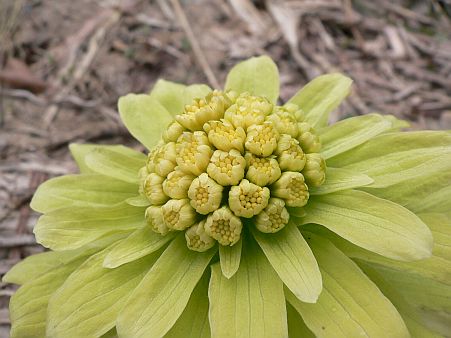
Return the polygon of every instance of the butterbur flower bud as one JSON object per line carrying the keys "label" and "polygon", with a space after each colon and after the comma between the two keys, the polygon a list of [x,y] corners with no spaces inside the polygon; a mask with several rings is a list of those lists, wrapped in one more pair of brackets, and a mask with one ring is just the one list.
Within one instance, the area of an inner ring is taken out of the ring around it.
{"label": "butterbur flower bud", "polygon": [[189,199],[172,199],[167,202],[161,207],[163,215],[163,220],[165,224],[169,229],[173,230],[177,230],[181,231],[189,227],[195,223],[197,219],[196,211],[190,206]]}
{"label": "butterbur flower bud", "polygon": [[298,140],[302,148],[305,153],[315,153],[321,151],[321,143],[319,137],[315,133],[311,125],[307,122],[303,122],[298,124],[299,131]]}
{"label": "butterbur flower bud", "polygon": [[250,126],[247,131],[247,135],[245,145],[246,150],[258,156],[270,156],[276,148],[279,136],[278,132],[274,128],[272,122],[264,122],[263,124]]}
{"label": "butterbur flower bud", "polygon": [[305,116],[305,115],[302,109],[297,105],[293,103],[287,102],[284,106],[280,107],[281,109],[294,115],[295,119],[297,122],[301,122],[304,120]]}
{"label": "butterbur flower bud", "polygon": [[207,172],[215,181],[224,186],[229,185],[235,185],[239,183],[244,176],[246,166],[246,162],[243,156],[241,156],[240,152],[234,149],[227,152],[220,150],[216,150],[211,157],[210,162],[207,168]]}
{"label": "butterbur flower bud", "polygon": [[199,213],[204,215],[209,213],[217,209],[221,205],[223,187],[217,183],[212,179],[205,173],[202,173],[199,177],[195,178],[189,188],[188,193],[188,198],[189,196],[191,206]]}
{"label": "butterbur flower bud", "polygon": [[164,131],[162,135],[163,140],[166,142],[176,142],[177,140],[180,136],[185,130],[185,129],[181,124],[174,120],[169,125]]}
{"label": "butterbur flower bud", "polygon": [[147,223],[151,228],[153,231],[162,235],[166,235],[170,230],[166,225],[163,220],[163,216],[162,207],[160,206],[150,206],[146,209],[145,214],[145,216]]}
{"label": "butterbur flower bud", "polygon": [[325,176],[326,165],[324,160],[322,156],[318,153],[306,154],[306,164],[302,172],[308,185],[312,186],[317,187],[323,184],[325,180],[326,174]]}
{"label": "butterbur flower bud", "polygon": [[283,172],[281,176],[271,187],[271,193],[275,196],[284,199],[287,206],[292,207],[301,207],[307,204],[309,197],[308,187],[305,183],[304,177],[301,173],[297,172]]}
{"label": "butterbur flower bud", "polygon": [[264,121],[266,116],[270,114],[274,106],[266,99],[262,97],[253,96],[248,93],[243,93],[238,96],[235,103],[231,107],[227,109],[224,115],[225,119],[229,120],[235,127],[241,127],[245,130],[250,126],[256,124],[260,124]]}
{"label": "butterbur flower bud", "polygon": [[167,176],[171,172],[173,171],[176,165],[176,144],[173,142],[169,142],[160,148],[160,150],[155,154],[154,161],[154,172],[163,177]]}
{"label": "butterbur flower bud", "polygon": [[229,205],[234,214],[241,217],[250,218],[257,214],[261,211],[267,206],[270,195],[269,189],[265,187],[261,187],[252,183],[245,179],[243,179],[238,186],[232,186],[229,195]]}
{"label": "butterbur flower bud", "polygon": [[279,140],[275,153],[276,153],[279,165],[282,170],[291,171],[300,171],[303,169],[306,162],[305,154],[300,146],[298,141],[289,135],[285,134],[282,134]]}
{"label": "butterbur flower bud", "polygon": [[160,141],[149,153],[147,157],[146,164],[147,171],[150,173],[155,171],[155,161],[154,163],[155,158],[163,145],[164,145],[163,141]]}
{"label": "butterbur flower bud", "polygon": [[164,193],[162,185],[164,178],[155,173],[150,173],[147,177],[144,182],[143,188],[143,192],[152,205],[162,205],[170,198]]}
{"label": "butterbur flower bud", "polygon": [[296,111],[295,112],[291,112],[284,107],[276,107],[273,113],[269,115],[265,120],[270,121],[274,124],[276,130],[281,134],[287,134],[295,138],[298,136],[298,123]]}
{"label": "butterbur flower bud", "polygon": [[215,90],[208,94],[205,99],[206,103],[203,107],[199,108],[196,114],[196,120],[199,125],[203,126],[207,122],[211,120],[218,120],[224,117],[224,113],[227,108],[229,108],[232,102],[228,96],[221,91]]}
{"label": "butterbur flower bud", "polygon": [[228,120],[222,119],[219,121],[212,121],[205,123],[203,127],[204,131],[208,134],[208,138],[211,143],[218,149],[225,151],[229,151],[235,149],[242,153],[243,153],[244,149],[244,143],[246,136],[245,130],[241,127],[235,128]]}
{"label": "butterbur flower bud", "polygon": [[268,157],[264,158],[257,157],[251,153],[246,153],[245,157],[247,165],[246,179],[255,184],[259,186],[265,186],[273,183],[279,178],[281,174],[281,170],[277,161],[275,158]]}
{"label": "butterbur flower bud", "polygon": [[170,173],[169,174],[162,184],[164,193],[170,197],[176,199],[188,198],[188,189],[195,177],[192,175],[179,170],[176,166],[176,170]]}
{"label": "butterbur flower bud", "polygon": [[181,170],[197,176],[204,172],[208,165],[213,151],[212,150],[206,134],[202,131],[197,131],[193,133],[189,132],[184,132],[177,141],[176,146],[176,150],[177,156],[176,161],[180,169]]}
{"label": "butterbur flower bud", "polygon": [[145,180],[149,174],[149,173],[146,166],[145,166],[141,168],[138,173],[139,185],[139,194],[141,195],[145,195],[144,192],[144,184]]}
{"label": "butterbur flower bud", "polygon": [[197,121],[196,115],[198,111],[207,105],[206,99],[194,99],[191,105],[185,105],[184,112],[181,114],[175,116],[175,120],[181,125],[185,128],[191,131],[197,131],[202,129],[202,124]]}
{"label": "butterbur flower bud", "polygon": [[210,236],[218,241],[221,245],[228,246],[233,246],[240,239],[242,228],[242,222],[239,217],[235,216],[232,212],[228,207],[224,206],[210,214],[207,219],[205,225],[205,232]]}
{"label": "butterbur flower bud", "polygon": [[257,215],[255,220],[255,224],[258,230],[265,233],[273,233],[277,232],[283,228],[288,222],[290,217],[289,213],[285,207],[285,203],[282,199],[276,198],[270,198],[267,206],[262,212]]}
{"label": "butterbur flower bud", "polygon": [[186,240],[188,248],[195,251],[200,252],[204,252],[211,248],[215,245],[216,241],[210,236],[206,233],[204,227],[206,221],[202,221],[192,226],[186,230],[185,235]]}

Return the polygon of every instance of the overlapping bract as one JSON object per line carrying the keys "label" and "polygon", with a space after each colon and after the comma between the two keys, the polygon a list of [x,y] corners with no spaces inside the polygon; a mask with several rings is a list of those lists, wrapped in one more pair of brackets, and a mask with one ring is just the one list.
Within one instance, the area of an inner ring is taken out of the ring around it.
{"label": "overlapping bract", "polygon": [[[12,337],[217,337],[305,337],[314,336],[355,337],[436,337],[448,334],[451,311],[451,188],[451,132],[399,132],[406,125],[393,117],[375,114],[350,118],[327,127],[328,115],[348,93],[351,80],[339,74],[328,74],[317,78],[305,86],[282,108],[275,109],[268,119],[287,135],[295,139],[296,130],[291,123],[295,105],[303,110],[301,129],[306,137],[296,139],[305,154],[304,171],[316,172],[325,165],[316,155],[309,159],[309,149],[317,151],[319,137],[322,143],[321,154],[328,166],[324,183],[318,187],[309,187],[309,202],[302,208],[287,205],[287,200],[294,200],[292,188],[275,183],[283,176],[292,186],[303,182],[294,170],[288,175],[278,164],[288,149],[297,149],[297,144],[287,137],[273,152],[281,155],[278,161],[251,153],[243,156],[246,162],[245,185],[271,186],[271,194],[266,207],[256,216],[245,222],[223,205],[211,212],[202,195],[188,192],[192,183],[213,191],[211,203],[219,199],[220,184],[208,174],[209,162],[202,157],[218,149],[200,147],[208,142],[228,154],[245,154],[248,124],[254,119],[240,118],[238,128],[225,119],[207,125],[205,134],[214,129],[218,133],[198,138],[199,158],[183,162],[190,173],[174,168],[171,150],[186,129],[194,135],[207,116],[202,113],[199,121],[184,121],[183,129],[175,123],[163,130],[188,104],[193,112],[211,91],[206,85],[185,86],[159,80],[150,95],[129,95],[120,99],[119,108],[122,119],[133,135],[151,151],[162,136],[167,151],[156,152],[150,171],[167,176],[163,182],[155,176],[147,179],[146,155],[121,146],[70,145],[81,174],[57,178],[42,184],[33,198],[32,207],[43,214],[34,230],[38,241],[53,250],[26,259],[11,270],[3,280],[22,285],[11,301]],[[279,93],[277,68],[268,57],[259,57],[242,62],[233,69],[227,78],[225,92],[236,92],[229,98],[232,103],[242,93],[265,98],[274,106]],[[163,220],[163,210],[176,228],[183,228],[177,217],[190,221],[192,208],[211,214],[183,233],[170,230]],[[216,98],[210,114],[216,114],[227,102]],[[223,220],[231,220],[228,236],[222,234]],[[322,181],[323,176],[310,174],[311,183]],[[297,150],[293,166],[304,162]],[[149,226],[143,214],[153,219]],[[260,98],[254,107],[262,108]],[[165,208],[158,206],[174,200]],[[279,229],[289,217],[289,224]]]}

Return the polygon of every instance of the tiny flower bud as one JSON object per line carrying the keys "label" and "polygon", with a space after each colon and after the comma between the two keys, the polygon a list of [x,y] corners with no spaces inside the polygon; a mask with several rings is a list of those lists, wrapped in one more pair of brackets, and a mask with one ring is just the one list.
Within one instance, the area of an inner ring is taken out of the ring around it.
{"label": "tiny flower bud", "polygon": [[176,146],[176,150],[177,156],[176,161],[180,169],[181,170],[194,175],[198,176],[205,171],[209,163],[213,151],[212,150],[206,134],[202,131],[197,131],[193,133],[189,132],[184,132],[177,141]]}
{"label": "tiny flower bud", "polygon": [[161,207],[163,215],[163,220],[165,224],[169,229],[173,230],[177,230],[181,231],[189,227],[195,223],[197,218],[197,215],[194,209],[189,205],[189,199],[172,199],[167,202]]}
{"label": "tiny flower bud", "polygon": [[241,217],[250,218],[255,215],[256,215],[266,207],[270,196],[270,192],[268,188],[264,187],[263,188],[252,183],[245,179],[243,179],[238,186],[232,186],[229,195],[229,205],[234,214]]}
{"label": "tiny flower bud", "polygon": [[306,155],[306,164],[302,173],[303,173],[306,181],[310,186],[317,187],[323,184],[325,180],[325,176],[326,164],[322,156],[318,153],[312,153]]}
{"label": "tiny flower bud", "polygon": [[241,156],[240,152],[234,149],[227,152],[220,150],[216,150],[211,157],[210,162],[207,168],[207,173],[217,182],[223,186],[230,185],[235,185],[239,183],[244,176],[246,166],[246,162],[243,156]]}
{"label": "tiny flower bud", "polygon": [[278,162],[281,170],[290,171],[301,171],[304,167],[306,160],[304,153],[297,140],[290,136],[286,134],[282,134],[280,138],[275,152],[278,157]]}
{"label": "tiny flower bud", "polygon": [[307,203],[309,196],[308,188],[305,182],[304,177],[301,173],[297,172],[283,172],[281,176],[271,187],[271,193],[275,196],[284,199],[287,206],[294,207],[299,207],[303,206]]}
{"label": "tiny flower bud", "polygon": [[278,163],[276,159],[268,157],[264,158],[260,158],[250,153],[246,153],[245,157],[247,165],[246,179],[255,184],[259,186],[265,186],[271,184],[277,180],[281,176],[281,171]]}
{"label": "tiny flower bud", "polygon": [[306,153],[312,153],[319,152],[321,148],[321,143],[318,136],[315,133],[313,129],[310,124],[306,122],[298,123],[299,133],[297,138],[305,154]]}
{"label": "tiny flower bud", "polygon": [[155,173],[150,173],[147,177],[144,182],[143,189],[144,194],[150,202],[154,205],[162,205],[170,198],[164,193],[162,185],[164,178]]}
{"label": "tiny flower bud", "polygon": [[279,136],[278,132],[274,128],[272,122],[264,122],[263,124],[250,126],[247,131],[247,135],[245,145],[246,150],[258,156],[270,156],[277,147],[277,143]]}
{"label": "tiny flower bud", "polygon": [[190,199],[190,204],[198,213],[203,214],[207,214],[217,209],[221,205],[223,187],[211,179],[205,172],[198,177],[194,179],[189,188],[188,192],[188,196]]}
{"label": "tiny flower bud", "polygon": [[238,92],[231,90],[227,90],[225,93],[231,102],[232,104],[236,102],[236,101],[239,96]]}
{"label": "tiny flower bud", "polygon": [[197,224],[193,226],[186,230],[185,235],[186,240],[188,248],[195,251],[200,252],[204,252],[211,248],[215,245],[216,241],[206,233],[204,227],[206,221],[202,221]]}
{"label": "tiny flower bud", "polygon": [[169,142],[161,147],[154,157],[154,172],[163,177],[167,176],[171,172],[173,171],[176,165],[176,144],[173,142]]}
{"label": "tiny flower bud", "polygon": [[176,169],[167,176],[163,183],[163,190],[165,194],[174,199],[180,199],[188,197],[188,189],[195,177],[180,170],[176,166]]}
{"label": "tiny flower bud", "polygon": [[240,238],[241,233],[242,229],[242,222],[239,217],[235,216],[228,207],[224,206],[210,214],[207,219],[205,225],[205,232],[210,236],[218,241],[221,245],[228,246],[226,245],[232,246],[237,243]]}
{"label": "tiny flower bud", "polygon": [[205,123],[203,127],[204,131],[208,134],[208,139],[216,148],[224,151],[228,151],[232,149],[235,149],[242,153],[243,153],[244,149],[244,143],[246,136],[244,129],[240,127],[236,128],[227,120],[222,119],[219,121],[212,121]]}
{"label": "tiny flower bud", "polygon": [[160,206],[151,206],[146,209],[145,213],[145,217],[148,225],[150,226],[153,231],[162,235],[166,235],[170,230],[166,225],[163,220],[163,216],[162,209]]}
{"label": "tiny flower bud", "polygon": [[155,167],[154,160],[161,148],[165,143],[164,142],[160,140],[156,146],[152,148],[148,154],[146,164],[147,169],[149,173],[150,173],[154,172]]}
{"label": "tiny flower bud", "polygon": [[183,113],[175,116],[175,120],[181,125],[185,128],[191,131],[197,131],[202,129],[202,124],[199,123],[196,118],[196,114],[199,110],[207,105],[206,99],[197,99],[199,98],[193,100],[192,104],[186,105]]}
{"label": "tiny flower bud", "polygon": [[198,109],[196,113],[196,120],[199,125],[203,126],[207,122],[211,120],[218,120],[224,117],[224,111],[231,106],[232,102],[229,97],[222,92],[217,90],[215,90],[208,94],[205,99],[206,101],[206,105]]}
{"label": "tiny flower bud", "polygon": [[276,130],[281,134],[287,134],[295,138],[298,136],[298,122],[294,113],[289,112],[285,107],[276,107],[273,113],[269,115],[266,119],[267,121],[271,121],[275,127]]}
{"label": "tiny flower bud", "polygon": [[162,137],[165,142],[176,142],[177,140],[180,136],[185,130],[185,129],[181,124],[174,120],[169,125],[164,132],[163,131]]}
{"label": "tiny flower bud", "polygon": [[264,121],[266,116],[271,113],[273,106],[266,98],[261,97],[257,96],[253,96],[248,93],[241,93],[234,103],[230,108],[226,110],[224,117],[232,123],[236,127],[241,127],[245,130],[250,126],[254,124],[260,124]]}
{"label": "tiny flower bud", "polygon": [[293,103],[287,103],[282,107],[281,107],[283,110],[288,112],[295,116],[295,118],[297,122],[301,122],[305,119],[305,115],[301,108],[297,105]]}
{"label": "tiny flower bud", "polygon": [[270,198],[268,205],[264,210],[257,215],[255,220],[255,224],[258,230],[265,233],[274,233],[280,230],[285,227],[289,220],[290,216],[285,206],[285,202],[281,199],[277,198]]}

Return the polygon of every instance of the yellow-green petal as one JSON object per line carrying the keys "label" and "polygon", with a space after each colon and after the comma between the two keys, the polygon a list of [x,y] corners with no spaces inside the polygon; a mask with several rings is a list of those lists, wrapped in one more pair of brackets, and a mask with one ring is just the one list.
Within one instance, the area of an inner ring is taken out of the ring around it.
{"label": "yellow-green petal", "polygon": [[102,264],[110,249],[110,247],[91,257],[78,268],[50,298],[47,314],[47,337],[97,337],[107,332],[115,326],[116,318],[126,301],[129,295],[142,279],[161,253],[156,253],[114,269],[103,268]]}
{"label": "yellow-green petal", "polygon": [[34,195],[30,205],[33,210],[42,213],[47,213],[62,207],[81,206],[94,206],[113,205],[121,202],[135,195],[136,195],[136,185],[131,184],[105,176],[96,174],[89,174],[85,175],[68,175],[51,179],[40,185]]}
{"label": "yellow-green petal", "polygon": [[40,217],[33,231],[36,237],[37,242],[55,251],[76,249],[99,238],[104,235],[115,233],[126,233],[142,227],[145,224],[144,213],[145,208],[134,207],[129,205],[124,202],[113,206],[93,207],[72,207],[59,209]]}
{"label": "yellow-green petal", "polygon": [[348,258],[328,241],[320,237],[308,233],[307,240],[318,261],[323,279],[323,290],[317,302],[313,304],[305,303],[298,300],[291,292],[286,289],[286,295],[287,299],[301,315],[309,329],[313,331],[317,337],[341,337],[345,338],[362,336],[371,337],[391,337],[396,338],[409,337],[408,331],[401,317],[395,308],[370,279]]}
{"label": "yellow-green petal", "polygon": [[162,337],[170,330],[184,310],[195,287],[216,251],[215,249],[200,253],[188,249],[182,233],[169,246],[160,257],[138,286],[132,293],[117,319],[117,329],[119,336],[138,338],[157,337]]}
{"label": "yellow-green petal", "polygon": [[279,277],[283,282],[293,293],[297,298],[304,302],[312,303],[316,302],[322,290],[322,280],[320,271],[316,260],[312,252],[307,243],[297,228],[294,224],[288,224],[285,228],[274,234],[265,234],[251,227],[252,233]]}
{"label": "yellow-green petal", "polygon": [[303,224],[312,223],[323,225],[340,236],[357,245],[386,257],[403,261],[419,260],[430,257],[432,252],[432,234],[426,225],[412,212],[399,205],[364,192],[353,190],[347,190],[325,195],[316,196],[310,200],[306,207],[306,216],[300,219]]}
{"label": "yellow-green petal", "polygon": [[316,338],[312,331],[308,328],[302,318],[299,314],[293,307],[290,303],[286,303],[287,307],[287,314],[288,328],[289,338]]}
{"label": "yellow-green petal", "polygon": [[262,252],[257,248],[255,243],[248,241],[244,246],[244,250],[240,266],[234,276],[229,279],[223,276],[219,263],[212,266],[212,273],[208,292],[210,304],[209,314],[212,337],[231,337],[238,338],[259,337],[263,338],[288,337],[285,301],[283,293],[283,284],[266,259]]}
{"label": "yellow-green petal", "polygon": [[237,271],[239,267],[241,259],[242,249],[242,237],[239,241],[232,246],[219,245],[220,264],[223,275],[227,278],[231,278]]}
{"label": "yellow-green petal", "polygon": [[321,153],[324,158],[328,159],[353,148],[371,139],[387,130],[391,129],[391,122],[384,119],[381,115],[375,114],[370,114],[366,115],[360,116],[345,119],[325,128],[320,131],[320,137],[322,144]]}
{"label": "yellow-green petal", "polygon": [[82,263],[84,259],[77,260],[50,270],[46,273],[30,281],[24,285],[11,297],[10,304],[10,317],[12,325],[10,334],[12,338],[41,338],[46,336],[46,331],[47,309],[48,303],[51,296],[64,282],[69,275]]}
{"label": "yellow-green petal", "polygon": [[329,116],[330,112],[337,108],[344,99],[349,93],[352,82],[350,78],[338,73],[332,73],[319,76],[308,83],[295,94],[288,102],[296,104],[305,112],[305,121],[309,122],[314,128],[318,129],[327,126]]}
{"label": "yellow-green petal", "polygon": [[373,179],[366,175],[358,172],[344,169],[337,168],[327,167],[326,177],[325,181],[321,186],[317,187],[310,187],[309,191],[311,195],[322,195],[331,193],[343,190],[346,190],[369,185],[373,182]]}
{"label": "yellow-green petal", "polygon": [[252,95],[265,97],[273,103],[276,103],[279,95],[279,74],[276,64],[267,56],[258,56],[239,63],[232,68],[227,76],[225,87],[226,90],[233,90],[239,93],[248,92]]}
{"label": "yellow-green petal", "polygon": [[193,99],[198,98],[203,98],[209,94],[212,90],[210,87],[204,84],[194,84],[185,87],[183,93],[182,92],[183,101],[184,105],[191,104],[192,104]]}
{"label": "yellow-green petal", "polygon": [[107,254],[103,263],[103,267],[115,269],[114,268],[133,261],[150,254],[158,250],[175,237],[175,233],[170,233],[163,236],[151,230],[151,228],[146,224],[145,226],[132,232],[128,237],[121,241],[118,245],[111,249],[109,253]]}
{"label": "yellow-green petal", "polygon": [[165,336],[165,338],[210,338],[210,331],[208,313],[208,285],[210,274],[206,272],[198,283],[191,295],[188,303],[185,309],[175,324]]}
{"label": "yellow-green petal", "polygon": [[171,122],[172,118],[171,114],[167,111],[165,107],[154,98],[148,95],[142,94],[129,94],[120,98],[118,104],[119,111],[122,121],[133,136],[150,150],[158,142],[165,127]]}
{"label": "yellow-green petal", "polygon": [[165,79],[159,79],[155,84],[150,93],[150,98],[154,99],[160,103],[172,116],[182,113],[184,108],[183,93],[186,87],[185,85],[164,80]]}
{"label": "yellow-green petal", "polygon": [[131,156],[104,148],[95,148],[85,156],[85,161],[88,167],[96,173],[114,178],[126,182],[135,184],[139,183],[138,171],[145,165],[146,156],[143,154],[135,152],[140,155]]}

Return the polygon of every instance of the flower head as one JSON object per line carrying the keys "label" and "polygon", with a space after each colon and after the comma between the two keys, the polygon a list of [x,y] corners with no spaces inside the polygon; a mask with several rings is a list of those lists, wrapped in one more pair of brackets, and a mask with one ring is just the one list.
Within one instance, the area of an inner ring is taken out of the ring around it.
{"label": "flower head", "polygon": [[228,75],[224,91],[210,89],[204,85],[185,86],[159,80],[150,95],[127,95],[118,101],[121,117],[133,136],[149,149],[147,155],[122,146],[70,145],[82,173],[55,178],[40,186],[30,205],[42,214],[34,230],[38,242],[52,250],[26,259],[5,275],[4,280],[22,285],[11,300],[12,337],[97,337],[112,336],[136,338],[153,337],[230,337],[238,334],[247,337],[324,336],[367,337],[427,337],[450,333],[450,282],[451,194],[451,133],[434,131],[404,132],[405,123],[393,117],[375,114],[353,117],[328,126],[328,115],[347,96],[352,81],[339,73],[320,76],[309,83],[282,107],[277,105],[279,87],[277,67],[268,57],[256,57],[236,65]]}

